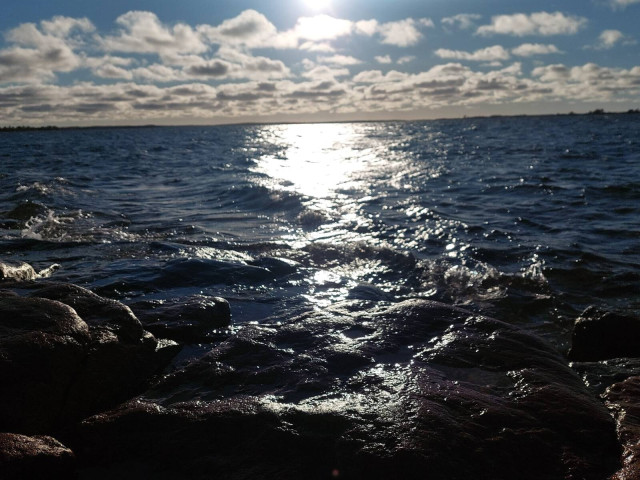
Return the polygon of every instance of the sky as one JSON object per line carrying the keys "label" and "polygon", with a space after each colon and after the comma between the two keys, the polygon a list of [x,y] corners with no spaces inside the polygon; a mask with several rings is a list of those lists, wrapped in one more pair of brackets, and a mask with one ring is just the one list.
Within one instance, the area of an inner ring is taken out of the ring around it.
{"label": "sky", "polygon": [[0,22],[0,125],[62,125],[210,124],[252,122],[304,122],[435,118],[468,116],[586,112],[600,107],[611,112],[640,108],[640,0],[482,0],[271,0],[267,1],[223,0],[3,0]]}

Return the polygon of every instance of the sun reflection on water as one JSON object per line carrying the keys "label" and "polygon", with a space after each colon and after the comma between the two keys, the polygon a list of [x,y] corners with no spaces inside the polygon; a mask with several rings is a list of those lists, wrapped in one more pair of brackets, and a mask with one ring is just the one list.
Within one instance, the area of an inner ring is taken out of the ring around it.
{"label": "sun reflection on water", "polygon": [[284,154],[259,157],[255,171],[269,176],[274,183],[269,186],[291,191],[317,199],[332,199],[336,197],[339,189],[356,189],[361,185],[353,178],[353,174],[366,168],[371,156],[356,146],[360,135],[353,124],[299,124],[297,125],[280,125],[272,127],[271,135],[274,141],[286,148]]}

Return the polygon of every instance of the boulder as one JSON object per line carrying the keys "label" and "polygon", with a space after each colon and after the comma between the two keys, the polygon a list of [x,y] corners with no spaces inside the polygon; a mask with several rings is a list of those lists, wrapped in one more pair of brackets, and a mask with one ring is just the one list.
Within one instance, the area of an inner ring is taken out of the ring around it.
{"label": "boulder", "polygon": [[216,297],[191,297],[170,302],[160,301],[153,301],[139,302],[131,306],[146,329],[158,337],[171,339],[176,341],[190,343],[206,343],[211,340],[207,335],[213,330],[229,326],[231,317],[229,304],[226,300]]}
{"label": "boulder", "polygon": [[601,402],[592,395],[555,349],[540,338],[508,324],[453,307],[422,300],[411,300],[386,307],[358,300],[268,324],[245,326],[198,360],[163,377],[141,396],[113,410],[84,420],[68,441],[85,463],[87,477],[96,467],[117,478],[135,463],[148,478],[157,474],[185,478],[265,478],[469,479],[604,479],[618,468],[620,451],[613,420]]}
{"label": "boulder", "polygon": [[572,338],[572,344],[568,356],[570,360],[579,362],[600,360],[624,357],[640,357],[640,318],[633,317],[611,312],[603,311],[593,306],[586,309],[575,322]]}
{"label": "boulder", "polygon": [[623,466],[612,478],[612,480],[630,480],[640,478],[640,376],[635,376],[609,387],[604,395],[607,407],[610,409],[616,420],[618,436],[623,448]]}
{"label": "boulder", "polygon": [[87,325],[70,306],[56,301],[8,296],[0,298],[0,383],[2,390],[0,397],[0,431],[17,431],[32,433],[47,431],[56,425],[70,388],[83,366],[91,336]]}
{"label": "boulder", "polygon": [[179,349],[174,342],[160,342],[151,334],[143,329],[139,321],[126,306],[113,300],[102,298],[83,288],[71,285],[57,285],[45,284],[43,289],[32,283],[28,298],[12,295],[0,295],[0,383],[4,387],[0,399],[0,430],[28,433],[46,433],[115,405],[132,397],[144,390],[150,378],[164,368]]}
{"label": "boulder", "polygon": [[46,436],[37,436],[31,437],[23,435],[10,433],[0,433],[0,477],[4,480],[51,479],[72,479],[77,477],[75,456],[71,450],[54,438]]}

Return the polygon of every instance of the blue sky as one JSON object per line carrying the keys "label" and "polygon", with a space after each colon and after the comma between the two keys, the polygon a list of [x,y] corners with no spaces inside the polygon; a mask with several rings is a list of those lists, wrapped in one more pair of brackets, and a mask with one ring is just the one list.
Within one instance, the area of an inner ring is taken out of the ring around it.
{"label": "blue sky", "polygon": [[221,123],[255,121],[322,121],[364,119],[429,118],[474,115],[582,112],[597,108],[621,110],[640,107],[640,29],[640,0],[487,1],[451,0],[275,0],[267,1],[157,0],[90,2],[83,0],[43,1],[37,0],[4,0],[0,28],[0,125],[33,124],[83,125],[160,123],[165,124]]}

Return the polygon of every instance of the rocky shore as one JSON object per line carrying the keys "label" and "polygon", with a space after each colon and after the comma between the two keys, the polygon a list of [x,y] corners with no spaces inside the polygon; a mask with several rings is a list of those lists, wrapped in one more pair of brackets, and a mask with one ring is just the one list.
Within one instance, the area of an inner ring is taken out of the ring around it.
{"label": "rocky shore", "polygon": [[576,322],[572,347],[567,359],[542,339],[511,324],[444,304],[418,299],[393,304],[361,300],[345,301],[324,310],[305,311],[273,322],[230,328],[230,306],[224,299],[191,297],[164,302],[137,302],[128,306],[75,285],[54,283],[41,278],[29,265],[0,264],[0,479],[54,478],[263,479],[339,478],[352,479],[627,479],[640,478],[640,379],[638,371],[640,320],[589,308]]}

